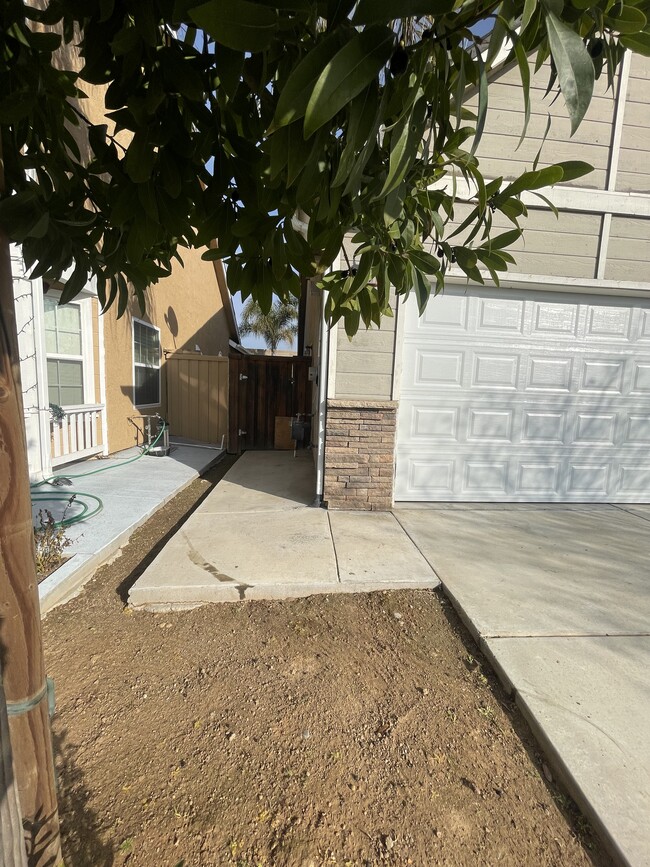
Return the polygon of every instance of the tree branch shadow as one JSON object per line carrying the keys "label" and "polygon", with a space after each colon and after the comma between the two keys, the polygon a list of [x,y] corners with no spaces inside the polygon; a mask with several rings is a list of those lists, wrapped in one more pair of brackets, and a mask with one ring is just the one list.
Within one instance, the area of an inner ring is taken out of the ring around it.
{"label": "tree branch shadow", "polygon": [[[76,762],[77,747],[66,740],[67,730],[53,734],[53,747],[58,777],[58,798],[63,850],[65,863],[74,867],[112,867],[114,860],[114,854],[111,846],[102,840],[100,833],[100,825],[97,815],[88,805],[88,786],[83,772]],[[30,860],[28,842],[28,865],[30,867],[39,862]],[[38,842],[35,836],[34,843]]]}

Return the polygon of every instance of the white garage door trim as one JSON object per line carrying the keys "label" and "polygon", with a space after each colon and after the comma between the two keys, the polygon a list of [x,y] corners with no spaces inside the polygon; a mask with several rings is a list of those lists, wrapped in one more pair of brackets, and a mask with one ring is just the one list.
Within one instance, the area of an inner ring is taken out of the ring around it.
{"label": "white garage door trim", "polygon": [[432,298],[421,320],[412,297],[403,306],[402,364],[397,432],[395,501],[553,502],[650,502],[650,300],[544,291],[449,287],[443,296]]}

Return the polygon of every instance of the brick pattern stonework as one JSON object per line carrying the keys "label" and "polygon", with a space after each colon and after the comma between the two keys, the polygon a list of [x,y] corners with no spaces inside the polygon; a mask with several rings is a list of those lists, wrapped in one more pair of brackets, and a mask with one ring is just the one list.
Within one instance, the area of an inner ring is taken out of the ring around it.
{"label": "brick pattern stonework", "polygon": [[329,509],[352,510],[389,510],[392,506],[396,418],[397,402],[387,401],[339,400],[328,400],[326,430],[324,499]]}

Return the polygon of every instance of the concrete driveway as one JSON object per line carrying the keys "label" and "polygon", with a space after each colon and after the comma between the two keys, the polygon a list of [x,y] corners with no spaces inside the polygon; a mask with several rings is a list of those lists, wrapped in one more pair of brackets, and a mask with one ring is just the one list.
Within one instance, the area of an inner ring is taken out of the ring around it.
{"label": "concrete driveway", "polygon": [[650,506],[483,506],[476,505],[397,509],[394,515],[439,576],[448,595],[518,703],[570,792],[601,832],[620,862],[638,867],[650,863]]}

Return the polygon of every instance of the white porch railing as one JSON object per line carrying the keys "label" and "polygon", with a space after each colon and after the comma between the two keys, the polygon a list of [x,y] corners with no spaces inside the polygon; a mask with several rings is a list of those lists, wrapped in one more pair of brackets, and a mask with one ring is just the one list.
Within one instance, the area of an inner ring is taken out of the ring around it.
{"label": "white porch railing", "polygon": [[50,424],[51,440],[51,462],[53,467],[103,452],[103,445],[100,441],[100,435],[104,405],[97,404],[66,407],[65,416],[60,420],[52,419]]}

